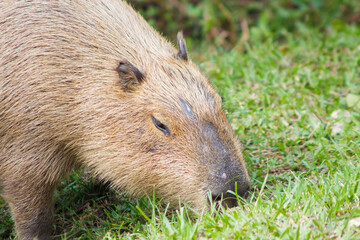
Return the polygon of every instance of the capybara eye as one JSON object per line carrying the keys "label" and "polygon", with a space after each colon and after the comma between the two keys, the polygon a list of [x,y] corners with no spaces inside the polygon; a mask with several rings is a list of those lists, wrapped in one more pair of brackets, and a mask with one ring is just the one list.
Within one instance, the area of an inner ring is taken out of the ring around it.
{"label": "capybara eye", "polygon": [[171,133],[169,128],[164,124],[154,117],[153,116],[151,117],[154,124],[156,128],[163,132],[164,134],[169,136],[170,134]]}

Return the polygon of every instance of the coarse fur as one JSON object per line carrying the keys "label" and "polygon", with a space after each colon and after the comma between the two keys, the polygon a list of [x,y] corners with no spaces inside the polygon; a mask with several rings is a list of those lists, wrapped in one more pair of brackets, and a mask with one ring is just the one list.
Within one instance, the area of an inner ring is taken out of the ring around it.
{"label": "coarse fur", "polygon": [[41,1],[0,1],[0,184],[3,188],[3,195],[9,203],[19,239],[47,239],[51,236],[52,209],[53,194],[56,182],[74,168],[85,166],[101,179],[109,181],[116,187],[134,195],[151,193],[154,187],[157,195],[163,197],[166,201],[176,203],[178,198],[193,205],[195,209],[203,209],[207,204],[207,194],[210,190],[214,196],[225,195],[227,190],[233,190],[236,182],[239,194],[243,196],[249,188],[249,178],[239,143],[232,130],[221,107],[221,99],[195,64],[189,61],[182,35],[178,36],[180,48],[178,52],[169,42],[150,27],[143,18],[126,3],[118,0],[81,0]]}

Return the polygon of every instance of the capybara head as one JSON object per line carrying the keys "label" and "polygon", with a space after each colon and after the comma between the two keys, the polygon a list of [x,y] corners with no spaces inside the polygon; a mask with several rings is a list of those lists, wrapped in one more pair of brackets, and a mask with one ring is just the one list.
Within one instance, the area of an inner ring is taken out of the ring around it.
{"label": "capybara head", "polygon": [[154,187],[159,195],[173,202],[179,197],[184,201],[191,202],[198,208],[205,206],[210,191],[214,200],[223,197],[227,206],[232,206],[236,204],[235,196],[227,191],[235,192],[235,184],[239,196],[245,197],[249,189],[249,178],[238,141],[232,131],[222,108],[222,99],[213,89],[206,78],[188,58],[184,40],[180,32],[178,38],[179,52],[173,57],[149,64],[145,70],[139,70],[141,63],[131,63],[126,60],[120,62],[117,70],[120,80],[120,86],[123,90],[122,95],[126,96],[127,120],[122,127],[121,135],[125,134],[129,147],[125,150],[128,155],[133,166],[129,172],[122,171],[122,166],[117,170],[114,164],[108,170],[113,180],[133,192],[139,192],[151,193]]}

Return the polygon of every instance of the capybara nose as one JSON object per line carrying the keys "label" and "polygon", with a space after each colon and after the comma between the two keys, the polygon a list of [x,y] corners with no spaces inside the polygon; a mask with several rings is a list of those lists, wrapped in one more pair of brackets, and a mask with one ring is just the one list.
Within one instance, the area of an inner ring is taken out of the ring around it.
{"label": "capybara nose", "polygon": [[[230,184],[232,185],[226,184],[221,188],[218,188],[211,192],[213,202],[218,202],[222,199],[222,205],[227,207],[230,208],[237,206],[238,206],[238,202],[237,198],[235,194],[235,185],[234,183]],[[244,182],[240,184],[237,184],[236,188],[238,197],[245,199],[248,197],[250,189],[250,185],[248,182]]]}

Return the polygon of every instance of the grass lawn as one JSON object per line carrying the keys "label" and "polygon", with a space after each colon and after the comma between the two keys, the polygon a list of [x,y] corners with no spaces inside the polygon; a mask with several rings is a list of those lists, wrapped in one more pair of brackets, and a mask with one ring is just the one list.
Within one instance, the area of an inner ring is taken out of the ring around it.
{"label": "grass lawn", "polygon": [[[252,192],[246,203],[236,208],[201,214],[194,216],[186,208],[168,209],[150,198],[132,199],[94,183],[86,172],[75,172],[60,184],[56,197],[56,225],[53,230],[63,239],[186,239],[360,239],[360,210],[359,206],[360,156],[360,27],[337,23],[321,31],[300,26],[296,33],[281,31],[272,34],[263,24],[250,28],[250,38],[242,47],[242,52],[219,49],[207,45],[191,51],[193,58],[207,74],[224,100],[223,106],[227,111],[232,126],[243,144],[252,180]],[[14,237],[12,222],[5,202],[0,199],[0,239]]]}

